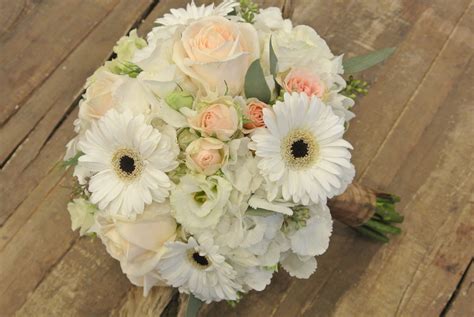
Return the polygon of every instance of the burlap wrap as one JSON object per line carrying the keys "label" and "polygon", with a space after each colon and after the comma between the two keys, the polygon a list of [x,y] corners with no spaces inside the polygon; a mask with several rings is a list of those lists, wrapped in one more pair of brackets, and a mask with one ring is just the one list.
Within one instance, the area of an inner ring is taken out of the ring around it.
{"label": "burlap wrap", "polygon": [[334,218],[349,226],[354,227],[362,225],[374,215],[376,204],[376,194],[373,190],[356,183],[352,183],[343,194],[333,198],[328,201],[328,205]]}

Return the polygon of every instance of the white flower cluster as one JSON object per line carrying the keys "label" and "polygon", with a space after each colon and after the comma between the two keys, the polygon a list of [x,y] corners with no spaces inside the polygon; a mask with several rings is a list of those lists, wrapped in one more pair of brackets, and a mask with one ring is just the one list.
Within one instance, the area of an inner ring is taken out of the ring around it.
{"label": "white flower cluster", "polygon": [[[343,192],[354,176],[349,143],[343,139],[344,125],[353,116],[349,109],[353,101],[340,93],[344,86],[341,56],[334,56],[323,39],[309,26],[292,26],[291,21],[283,19],[279,8],[260,9],[252,25],[233,13],[238,4],[229,0],[216,7],[189,4],[186,9],[173,10],[160,19],[144,41],[134,31],[120,40],[115,48],[117,58],[105,64],[88,80],[75,125],[77,136],[69,142],[65,160],[78,160],[73,172],[84,192],[68,206],[73,222],[73,229],[81,228],[81,234],[95,232],[132,282],[144,287],[145,295],[153,285],[171,285],[204,301],[236,300],[250,290],[264,290],[279,265],[296,278],[308,278],[316,269],[316,257],[327,249],[332,229],[332,219],[326,204],[328,199]],[[246,94],[246,73],[257,59],[271,98],[266,100]],[[277,67],[272,66],[272,54],[276,57]]]}

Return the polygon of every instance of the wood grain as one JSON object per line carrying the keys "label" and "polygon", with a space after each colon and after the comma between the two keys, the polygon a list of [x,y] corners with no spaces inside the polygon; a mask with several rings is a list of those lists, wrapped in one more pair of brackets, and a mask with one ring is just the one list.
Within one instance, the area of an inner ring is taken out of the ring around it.
{"label": "wood grain", "polygon": [[[357,116],[351,124],[348,137],[355,147],[353,154],[359,181],[379,190],[397,193],[403,198],[399,208],[406,217],[403,234],[384,246],[361,238],[344,225],[336,224],[328,253],[318,258],[318,271],[308,280],[291,279],[283,270],[274,276],[272,284],[263,292],[250,292],[234,310],[225,303],[206,305],[201,312],[202,316],[431,316],[442,313],[452,317],[473,315],[472,284],[472,244],[474,229],[472,204],[474,147],[473,42],[474,27],[472,0],[458,0],[455,5],[444,1],[367,0],[363,1],[269,0],[259,4],[279,6],[295,23],[311,25],[326,39],[335,53],[360,54],[377,48],[397,46],[396,54],[384,64],[364,73],[363,78],[371,83],[370,95],[360,99],[355,109]],[[63,156],[65,143],[73,136],[72,122],[77,115],[76,105],[86,78],[109,57],[115,41],[136,25],[142,35],[153,27],[153,21],[173,7],[186,5],[184,0],[138,1],[99,0],[75,1],[0,1],[0,166],[0,316],[39,316],[132,316],[183,315],[187,296],[178,296],[171,288],[154,288],[148,298],[142,296],[142,289],[132,286],[121,272],[118,263],[107,255],[99,240],[81,239],[71,231],[66,206],[69,196],[70,173],[56,167],[56,162]]]}

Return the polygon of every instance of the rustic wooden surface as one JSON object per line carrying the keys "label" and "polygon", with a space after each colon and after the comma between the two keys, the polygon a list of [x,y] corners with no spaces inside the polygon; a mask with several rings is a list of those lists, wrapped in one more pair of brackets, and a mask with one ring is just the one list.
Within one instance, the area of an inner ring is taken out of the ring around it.
{"label": "rustic wooden surface", "polygon": [[[474,316],[473,268],[472,264],[474,227],[472,206],[474,146],[474,64],[474,10],[471,0],[366,0],[362,1],[286,0],[271,0],[258,3],[280,6],[295,23],[311,25],[327,40],[334,52],[354,55],[385,47],[396,46],[398,50],[389,61],[363,74],[363,78],[372,84],[369,95],[359,100],[348,136],[355,148],[353,154],[359,181],[380,190],[398,193],[403,198],[399,208],[406,218],[401,236],[394,238],[389,245],[380,245],[359,237],[352,231],[337,223],[328,253],[318,258],[318,271],[308,280],[291,279],[283,272],[278,273],[264,292],[248,294],[234,310],[225,303],[206,305],[201,312],[202,316],[367,316]],[[64,152],[64,145],[73,135],[72,122],[77,114],[77,104],[86,78],[109,57],[115,40],[137,26],[142,35],[151,29],[154,20],[172,7],[182,6],[187,2],[180,0],[68,0],[20,1],[0,0],[0,316],[115,316],[182,315],[186,298],[167,288],[155,288],[147,298],[141,297],[141,289],[132,287],[120,271],[118,263],[107,255],[100,241],[81,238],[71,231],[66,207],[69,197],[70,174],[56,166]]]}

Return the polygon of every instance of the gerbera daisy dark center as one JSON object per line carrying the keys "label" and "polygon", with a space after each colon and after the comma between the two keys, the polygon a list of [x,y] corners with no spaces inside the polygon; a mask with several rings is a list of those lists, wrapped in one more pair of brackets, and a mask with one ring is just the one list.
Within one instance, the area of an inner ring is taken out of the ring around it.
{"label": "gerbera daisy dark center", "polygon": [[304,140],[300,139],[298,140],[293,142],[291,146],[291,150],[292,154],[295,158],[301,158],[307,156],[309,152],[308,145]]}
{"label": "gerbera daisy dark center", "polygon": [[299,129],[290,132],[282,141],[281,145],[282,157],[287,167],[293,169],[297,169],[297,170],[309,168],[315,163],[319,154],[319,147],[314,135],[310,131]]}
{"label": "gerbera daisy dark center", "polygon": [[115,172],[122,180],[129,181],[136,179],[141,173],[143,168],[143,162],[139,153],[131,149],[118,149],[114,154],[112,158],[112,165]]}
{"label": "gerbera daisy dark center", "polygon": [[207,266],[209,265],[209,261],[208,260],[205,256],[201,256],[198,252],[194,252],[192,255],[193,260],[198,264],[202,266]]}
{"label": "gerbera daisy dark center", "polygon": [[125,155],[121,157],[120,160],[119,165],[120,163],[120,169],[124,172],[128,174],[132,174],[136,167],[135,164],[135,160],[131,157],[127,155]]}

